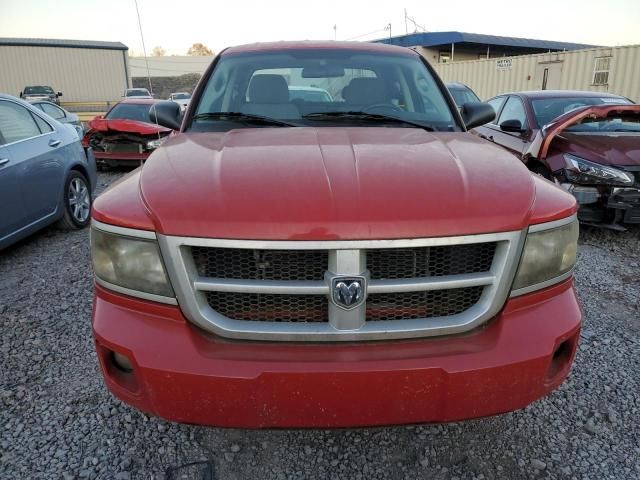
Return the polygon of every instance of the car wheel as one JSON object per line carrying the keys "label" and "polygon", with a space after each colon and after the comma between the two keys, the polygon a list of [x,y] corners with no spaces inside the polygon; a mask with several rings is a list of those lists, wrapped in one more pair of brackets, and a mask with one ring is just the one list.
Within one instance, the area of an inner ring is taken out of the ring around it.
{"label": "car wheel", "polygon": [[59,224],[63,229],[72,230],[80,229],[86,227],[90,221],[90,214],[92,202],[91,191],[89,183],[85,176],[79,171],[71,170],[65,182],[64,193],[64,215]]}

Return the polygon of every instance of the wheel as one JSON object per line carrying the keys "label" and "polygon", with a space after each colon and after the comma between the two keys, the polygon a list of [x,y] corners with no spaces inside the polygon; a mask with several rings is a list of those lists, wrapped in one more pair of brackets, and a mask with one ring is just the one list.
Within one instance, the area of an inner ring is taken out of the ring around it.
{"label": "wheel", "polygon": [[90,213],[92,201],[91,193],[89,183],[85,176],[78,171],[72,170],[67,177],[64,188],[64,216],[59,222],[60,227],[67,230],[74,230],[86,227],[90,221]]}

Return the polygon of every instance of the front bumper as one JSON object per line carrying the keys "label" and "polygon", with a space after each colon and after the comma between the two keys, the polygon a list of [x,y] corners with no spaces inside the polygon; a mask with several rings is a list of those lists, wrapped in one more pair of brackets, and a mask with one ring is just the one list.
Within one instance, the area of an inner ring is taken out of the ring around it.
{"label": "front bumper", "polygon": [[106,164],[112,166],[123,164],[126,165],[138,164],[143,161],[144,161],[150,156],[151,152],[134,153],[114,152],[115,153],[101,151],[94,149],[94,154],[98,164]]}
{"label": "front bumper", "polygon": [[640,188],[631,187],[592,186],[573,184],[563,184],[568,191],[574,195],[579,206],[578,217],[581,222],[596,224],[602,223],[611,224],[633,224],[640,223]]}
{"label": "front bumper", "polygon": [[[345,427],[452,421],[488,416],[522,408],[556,388],[568,375],[576,350],[581,320],[581,313],[571,279],[548,289],[509,300],[502,312],[484,326],[464,335],[416,340],[341,344],[290,344],[224,340],[207,334],[187,322],[177,307],[162,305],[115,294],[97,285],[93,313],[93,328],[98,356],[106,384],[117,397],[141,410],[173,421],[229,427],[255,428],[300,427],[310,428]],[[127,357],[134,367],[130,374],[118,369],[113,360],[113,351]]]}

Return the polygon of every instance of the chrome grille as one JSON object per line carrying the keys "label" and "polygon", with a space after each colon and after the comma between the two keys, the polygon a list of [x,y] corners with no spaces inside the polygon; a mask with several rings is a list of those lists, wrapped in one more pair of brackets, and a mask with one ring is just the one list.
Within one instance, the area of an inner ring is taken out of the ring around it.
{"label": "chrome grille", "polygon": [[[280,241],[236,240],[157,236],[181,310],[190,321],[216,334],[230,338],[272,341],[345,341],[411,338],[464,332],[481,324],[499,311],[508,296],[525,236],[523,231],[468,236],[398,240],[347,241]],[[331,290],[340,280],[360,277],[365,293],[364,302],[351,306],[339,305]]]}
{"label": "chrome grille", "polygon": [[376,249],[367,250],[367,268],[370,272],[372,279],[395,279],[455,275],[488,271],[492,263],[496,244],[492,242],[475,244],[442,246],[414,248]]}
{"label": "chrome grille", "polygon": [[289,281],[322,280],[328,264],[328,251],[298,250],[274,250],[252,249],[193,247],[192,252],[199,276],[206,277],[228,279],[259,280],[284,280]]}
{"label": "chrome grille", "polygon": [[484,287],[478,286],[466,288],[428,291],[378,294],[370,294],[367,300],[366,315],[367,321],[377,321],[445,317],[462,313],[478,302]]}

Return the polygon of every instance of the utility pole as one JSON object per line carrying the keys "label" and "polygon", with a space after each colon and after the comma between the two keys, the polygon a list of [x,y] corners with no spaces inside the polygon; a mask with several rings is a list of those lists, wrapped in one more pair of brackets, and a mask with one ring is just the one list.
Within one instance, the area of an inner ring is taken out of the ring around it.
{"label": "utility pole", "polygon": [[404,8],[404,15],[405,29],[405,33],[408,34],[408,25],[407,14],[407,10],[408,9]]}
{"label": "utility pole", "polygon": [[383,29],[386,31],[388,30],[389,32],[389,38],[392,38],[392,24],[390,23]]}
{"label": "utility pole", "polygon": [[337,40],[337,24],[334,24],[333,28],[334,32],[334,41]]}

